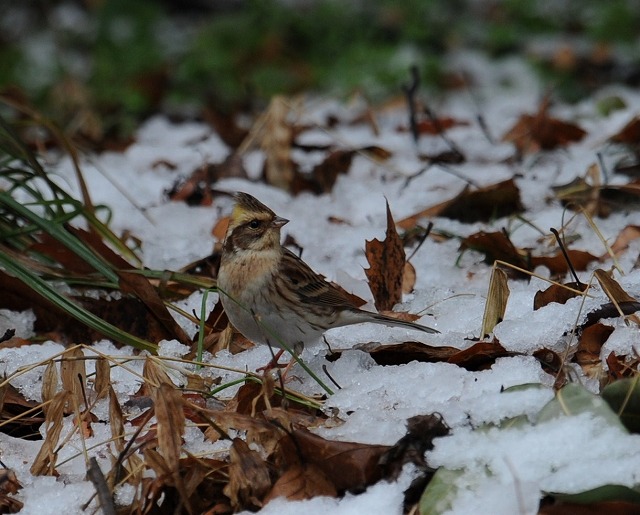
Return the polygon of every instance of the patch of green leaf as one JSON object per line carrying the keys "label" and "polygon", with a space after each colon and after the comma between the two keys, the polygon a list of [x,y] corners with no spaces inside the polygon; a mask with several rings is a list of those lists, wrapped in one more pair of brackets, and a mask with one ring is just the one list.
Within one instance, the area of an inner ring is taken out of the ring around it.
{"label": "patch of green leaf", "polygon": [[451,509],[453,501],[458,491],[458,488],[455,483],[457,479],[463,476],[464,472],[460,470],[449,470],[441,468],[436,472],[423,493],[420,499],[418,507],[420,515],[435,515],[449,511]]}
{"label": "patch of green leaf", "polygon": [[600,502],[615,501],[622,501],[636,504],[640,504],[640,491],[621,485],[605,485],[593,489],[575,494],[549,494],[559,501],[584,504],[591,504]]}
{"label": "patch of green leaf", "polygon": [[633,433],[640,433],[640,376],[635,376],[637,377],[618,380],[606,386],[602,392],[602,398],[607,402],[611,409],[619,415],[621,421],[628,430]]}

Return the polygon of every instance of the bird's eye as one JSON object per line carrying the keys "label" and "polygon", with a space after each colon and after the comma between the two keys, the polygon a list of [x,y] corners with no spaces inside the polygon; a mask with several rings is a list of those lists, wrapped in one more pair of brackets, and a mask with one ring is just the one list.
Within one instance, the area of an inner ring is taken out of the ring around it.
{"label": "bird's eye", "polygon": [[249,223],[249,227],[252,229],[257,229],[261,224],[259,220],[253,220]]}

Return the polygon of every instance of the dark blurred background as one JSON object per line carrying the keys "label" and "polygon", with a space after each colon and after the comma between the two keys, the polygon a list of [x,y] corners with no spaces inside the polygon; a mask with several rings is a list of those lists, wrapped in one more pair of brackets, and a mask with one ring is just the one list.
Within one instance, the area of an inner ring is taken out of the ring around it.
{"label": "dark blurred background", "polygon": [[374,102],[399,94],[413,64],[419,68],[423,89],[435,92],[462,86],[447,65],[447,55],[469,49],[496,59],[517,54],[531,64],[558,97],[573,102],[611,82],[637,86],[640,76],[640,0],[379,0],[375,1],[287,0],[103,0],[7,1],[0,2],[0,93],[11,101],[30,104],[71,132],[80,131],[89,139],[126,138],[144,118],[159,111],[176,118],[200,118],[204,109],[222,115],[263,107],[273,94],[320,93],[342,97],[357,91]]}

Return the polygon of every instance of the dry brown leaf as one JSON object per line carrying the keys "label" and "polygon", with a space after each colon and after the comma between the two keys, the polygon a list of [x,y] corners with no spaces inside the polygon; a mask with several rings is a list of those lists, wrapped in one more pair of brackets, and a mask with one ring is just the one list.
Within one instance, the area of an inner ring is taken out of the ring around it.
{"label": "dry brown leaf", "polygon": [[533,355],[540,363],[543,370],[547,373],[555,378],[554,385],[554,389],[558,390],[564,386],[567,382],[567,376],[565,372],[564,359],[559,354],[552,350],[545,347],[533,352]]}
{"label": "dry brown leaf", "polygon": [[382,476],[382,469],[379,465],[380,457],[389,450],[390,446],[364,444],[351,442],[340,442],[327,440],[304,429],[300,428],[282,437],[280,451],[286,467],[302,463],[317,466],[325,476],[329,478],[339,493],[353,490],[360,491],[367,486],[377,482]]}
{"label": "dry brown leaf", "polygon": [[64,410],[65,405],[69,402],[71,396],[70,392],[63,390],[55,395],[49,405],[45,419],[45,431],[46,435],[38,452],[30,468],[30,472],[34,475],[57,475],[55,468],[57,457],[57,451],[58,443],[63,424]]}
{"label": "dry brown leaf", "polygon": [[239,125],[236,120],[236,113],[232,112],[224,112],[218,109],[211,103],[202,110],[203,119],[212,126],[216,134],[219,135],[223,142],[233,149],[236,149],[246,140],[248,133],[247,129]]}
{"label": "dry brown leaf", "polygon": [[391,310],[393,306],[402,301],[402,292],[403,274],[405,262],[405,254],[402,242],[396,230],[389,206],[387,201],[387,227],[385,241],[373,240],[365,242],[365,252],[370,268],[364,270],[373,296],[375,305],[378,310]]}
{"label": "dry brown leaf", "polygon": [[472,189],[468,186],[453,198],[423,210],[398,222],[398,227],[407,230],[415,228],[419,221],[424,218],[439,216],[456,220],[466,223],[474,223],[480,221],[488,221],[522,212],[524,208],[521,202],[519,190],[513,179],[509,179],[504,181],[477,189]]}
{"label": "dry brown leaf", "polygon": [[636,115],[617,133],[610,137],[610,141],[624,144],[637,145],[640,141],[640,115]]}
{"label": "dry brown leaf", "polygon": [[79,430],[83,438],[91,438],[94,434],[91,424],[99,421],[98,417],[94,414],[87,410],[83,410],[85,411],[80,412],[77,417],[74,417],[73,423]]}
{"label": "dry brown leaf", "polygon": [[172,477],[172,472],[165,459],[159,452],[149,447],[144,447],[144,466],[154,471],[158,480],[160,480],[164,483]]}
{"label": "dry brown leaf", "polygon": [[493,232],[489,233],[481,231],[469,236],[463,240],[460,246],[460,250],[471,249],[485,254],[485,263],[492,265],[497,260],[503,261],[524,269],[529,269],[526,258],[527,254],[514,246],[514,245],[504,232]]}
{"label": "dry brown leaf", "polygon": [[580,295],[575,291],[572,290],[586,291],[588,285],[582,283],[571,282],[561,285],[553,284],[544,290],[539,290],[534,297],[534,304],[533,309],[536,310],[554,302],[560,304],[565,304],[570,299]]}
{"label": "dry brown leaf", "polygon": [[629,360],[627,356],[617,356],[614,352],[610,352],[606,359],[607,366],[609,374],[609,382],[612,382],[616,380],[630,377],[634,378],[637,377],[639,362],[638,358],[635,357]]}
{"label": "dry brown leaf", "polygon": [[221,242],[225,239],[226,234],[230,219],[231,217],[227,216],[218,220],[214,226],[211,232],[212,236],[217,240]]}
{"label": "dry brown leaf", "polygon": [[619,305],[626,302],[636,302],[637,300],[628,294],[610,274],[601,269],[597,269],[594,273],[603,290],[608,297],[614,304]]}
{"label": "dry brown leaf", "polygon": [[[419,134],[437,135],[453,127],[460,126],[468,126],[469,122],[465,120],[460,120],[450,117],[440,117],[436,119],[423,119],[418,121],[417,126]],[[405,126],[399,126],[396,131],[403,132],[407,132],[409,129]]]}
{"label": "dry brown leaf", "polygon": [[318,194],[331,192],[336,181],[339,175],[347,173],[350,168],[352,161],[356,151],[339,149],[333,151],[327,155],[323,161],[315,166],[309,175],[296,172],[291,189],[292,193],[296,194],[306,190]]}
{"label": "dry brown leaf", "polygon": [[[540,266],[544,266],[549,269],[552,275],[564,275],[570,270],[563,253],[559,250],[554,256],[531,256],[530,261],[533,268]],[[599,261],[598,257],[593,255],[588,252],[579,250],[568,249],[566,251],[573,266],[576,271],[584,271],[594,261]]]}
{"label": "dry brown leaf", "polygon": [[490,280],[483,318],[481,335],[483,339],[490,334],[496,325],[502,321],[505,313],[509,294],[508,277],[505,271],[498,267],[494,266]]}
{"label": "dry brown leaf", "polygon": [[267,463],[263,460],[257,452],[249,449],[248,445],[243,440],[235,438],[230,451],[229,480],[222,491],[229,498],[232,505],[236,510],[262,508],[264,497],[271,488],[271,480]]}
{"label": "dry brown leaf", "polygon": [[407,463],[412,463],[420,474],[413,480],[410,488],[405,491],[404,507],[411,506],[417,504],[422,494],[436,471],[428,465],[425,454],[434,448],[434,439],[446,436],[450,433],[450,429],[444,422],[440,413],[413,416],[407,420],[407,433],[401,438],[381,457],[380,464],[384,471],[384,479],[388,481],[396,481]]}
{"label": "dry brown leaf", "polygon": [[278,497],[283,497],[290,501],[304,500],[319,496],[337,497],[337,492],[336,488],[319,467],[312,464],[298,464],[292,466],[283,473],[278,479],[264,500],[265,504]]}
{"label": "dry brown leaf", "polygon": [[10,469],[4,468],[0,470],[0,492],[3,494],[16,494],[22,487],[16,476],[15,472]]}
{"label": "dry brown leaf", "polygon": [[407,294],[412,293],[415,286],[416,280],[416,271],[414,267],[409,261],[405,262],[402,279],[402,293]]}
{"label": "dry brown leaf", "polygon": [[23,503],[9,496],[16,494],[22,487],[14,471],[13,470],[4,468],[5,469],[0,469],[0,514],[13,513],[17,513],[21,511],[23,507]]}
{"label": "dry brown leaf", "polygon": [[110,373],[111,369],[109,361],[100,355],[95,361],[95,368],[96,368],[94,384],[94,390],[96,393],[98,399],[105,398],[108,394],[108,390],[111,386]]}
{"label": "dry brown leaf", "polygon": [[360,149],[360,152],[375,160],[379,162],[383,162],[389,159],[393,154],[393,153],[386,149],[382,147],[371,145]]}
{"label": "dry brown leaf", "polygon": [[453,347],[439,346],[432,346],[419,342],[410,342],[394,344],[381,344],[377,343],[356,345],[354,348],[370,354],[370,355],[378,365],[387,366],[394,366],[409,363],[413,361],[426,362],[446,362],[452,356],[459,352],[459,349]]}
{"label": "dry brown leaf", "polygon": [[124,438],[125,434],[123,413],[117,396],[111,385],[108,385],[109,407],[109,421],[114,445],[117,452],[122,453],[125,446]]}
{"label": "dry brown leaf", "polygon": [[174,471],[178,469],[178,463],[181,451],[182,443],[182,435],[184,431],[185,423],[182,394],[172,385],[164,382],[157,387],[152,387],[151,390],[157,424],[158,450],[165,459],[169,468]]}
{"label": "dry brown leaf", "polygon": [[[618,235],[615,241],[611,246],[611,250],[615,255],[619,255],[627,249],[631,241],[640,238],[640,226],[636,225],[627,225]],[[607,254],[600,259],[609,257]]]}
{"label": "dry brown leaf", "polygon": [[562,205],[574,210],[585,210],[590,216],[608,217],[613,211],[628,210],[636,210],[640,208],[640,180],[635,180],[623,185],[602,185],[598,166],[594,164],[590,166],[587,172],[588,181],[580,177],[575,179],[568,184],[557,186],[553,188],[557,198],[561,201]]}
{"label": "dry brown leaf", "polygon": [[203,164],[193,171],[187,179],[180,179],[176,181],[168,193],[169,199],[173,201],[182,201],[189,205],[206,206],[211,206],[214,201],[214,193],[213,186],[218,180],[226,178],[247,178],[247,174],[241,157],[235,153],[231,153],[222,162],[216,163],[207,163]]}
{"label": "dry brown leaf", "polygon": [[74,252],[64,245],[61,245],[59,241],[49,234],[43,232],[39,234],[39,241],[30,247],[32,251],[44,254],[63,266],[67,273],[84,274],[91,273],[95,271],[88,263]]}
{"label": "dry brown leaf", "polygon": [[[49,361],[44,371],[42,379],[42,388],[41,392],[43,403],[53,399],[58,389],[58,373],[57,364],[53,361]],[[43,410],[46,414],[49,408],[49,405],[44,405]]]}
{"label": "dry brown leaf", "polygon": [[[2,432],[10,435],[14,437],[29,437],[38,432],[39,428],[44,421],[43,415],[34,409],[40,404],[34,401],[29,401],[14,387],[9,383],[5,383],[0,389],[0,418],[3,422]],[[24,415],[27,411],[32,412],[31,416]],[[9,419],[14,420],[9,423]]]}
{"label": "dry brown leaf", "polygon": [[143,376],[145,380],[146,385],[158,387],[161,383],[166,383],[172,386],[174,385],[161,363],[161,361],[154,358],[146,358],[143,368]]}
{"label": "dry brown leaf", "polygon": [[512,178],[501,182],[480,188],[465,191],[444,207],[439,215],[443,217],[458,220],[464,223],[474,223],[480,221],[487,221],[512,215],[522,212],[524,208],[521,202],[519,189]]}
{"label": "dry brown leaf", "polygon": [[588,377],[593,377],[599,375],[601,371],[601,363],[600,354],[602,347],[615,328],[598,323],[586,328],[580,335],[575,356],[575,361],[581,366]]}
{"label": "dry brown leaf", "polygon": [[[275,438],[279,439],[281,435],[280,431],[262,417],[253,418],[248,415],[236,413],[231,402],[226,411],[200,408],[197,411],[202,414],[208,419],[212,420],[224,433],[232,429],[246,432],[246,440],[249,444],[253,443],[257,443],[264,448],[270,447],[269,442]],[[215,428],[213,432],[219,432]]]}
{"label": "dry brown leaf", "polygon": [[11,348],[18,348],[29,345],[31,345],[34,343],[30,340],[28,340],[18,336],[14,336],[8,337],[7,335],[6,339],[0,339],[0,349]]}
{"label": "dry brown leaf", "polygon": [[83,405],[85,398],[86,376],[86,370],[83,351],[80,346],[76,346],[67,350],[63,355],[60,366],[60,373],[63,390],[70,392],[69,402],[65,409],[66,413],[71,413],[74,409],[74,407]]}
{"label": "dry brown leaf", "polygon": [[600,515],[604,514],[609,515],[638,515],[638,504],[632,502],[622,501],[600,501],[587,503],[569,502],[555,499],[552,504],[542,505],[537,515]]}
{"label": "dry brown leaf", "polygon": [[471,346],[469,349],[462,350],[450,357],[447,361],[469,370],[482,370],[489,367],[499,358],[513,356],[515,353],[507,351],[498,343],[494,341],[480,341]]}
{"label": "dry brown leaf", "polygon": [[180,473],[180,456],[182,449],[182,436],[184,432],[185,425],[184,402],[181,393],[173,385],[163,381],[159,386],[150,388],[154,406],[154,410],[157,422],[156,426],[157,432],[158,452],[162,456],[171,475],[171,482],[167,477],[166,484],[173,486],[177,489],[188,513],[191,513],[189,496],[186,492],[183,479]]}
{"label": "dry brown leaf", "polygon": [[120,270],[117,271],[120,281],[121,290],[125,293],[133,293],[136,297],[142,301],[152,315],[166,331],[166,336],[162,339],[176,339],[181,343],[188,346],[191,344],[191,340],[176,320],[172,317],[162,299],[155,288],[151,284],[148,279],[140,274]]}
{"label": "dry brown leaf", "polygon": [[523,114],[516,123],[503,137],[503,141],[512,142],[516,148],[519,154],[535,153],[541,150],[551,150],[575,141],[580,141],[587,133],[577,125],[550,117],[548,113],[549,105],[548,95],[542,102],[537,113],[533,115]]}
{"label": "dry brown leaf", "polygon": [[239,155],[257,146],[265,153],[264,178],[267,183],[285,190],[289,191],[294,180],[295,166],[291,156],[291,151],[295,135],[295,131],[290,119],[292,100],[278,94],[272,98],[265,112],[258,117],[247,136],[238,149]]}

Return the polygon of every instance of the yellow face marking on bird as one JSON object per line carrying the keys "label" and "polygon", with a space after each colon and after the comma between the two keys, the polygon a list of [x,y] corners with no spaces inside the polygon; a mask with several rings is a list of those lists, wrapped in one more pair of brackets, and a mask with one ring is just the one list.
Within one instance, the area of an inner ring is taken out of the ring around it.
{"label": "yellow face marking on bird", "polygon": [[236,202],[231,217],[226,236],[224,247],[227,252],[232,252],[240,250],[260,250],[268,248],[280,248],[280,228],[289,221],[279,217],[270,209],[253,197],[245,193],[239,193],[235,196]]}

